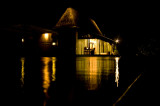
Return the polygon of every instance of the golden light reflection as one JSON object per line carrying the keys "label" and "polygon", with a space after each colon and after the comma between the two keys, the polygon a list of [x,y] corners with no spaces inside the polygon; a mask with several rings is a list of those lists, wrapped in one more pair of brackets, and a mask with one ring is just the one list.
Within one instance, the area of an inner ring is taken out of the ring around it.
{"label": "golden light reflection", "polygon": [[52,60],[48,57],[43,57],[42,60],[44,62],[43,73],[43,83],[44,93],[47,93],[48,89],[50,85],[50,79],[49,66],[49,62]]}
{"label": "golden light reflection", "polygon": [[[76,71],[77,79],[81,81],[84,86],[87,90],[98,90],[103,81],[109,81],[114,82],[115,80],[118,88],[119,74],[119,70],[118,66],[119,58],[111,57],[77,57],[76,60]],[[116,78],[115,76],[116,74]],[[115,78],[117,79],[114,79]]]}
{"label": "golden light reflection", "polygon": [[47,104],[47,100],[50,98],[48,94],[48,90],[50,86],[51,82],[51,81],[55,81],[56,79],[56,75],[55,77],[56,71],[56,67],[55,63],[56,61],[56,57],[42,57],[43,67],[42,65],[43,69],[42,71],[43,73],[42,72],[43,78],[43,86],[42,84],[43,88],[43,91],[45,95],[46,98],[45,99],[43,103],[43,106],[46,106]]}
{"label": "golden light reflection", "polygon": [[118,65],[119,61],[119,57],[117,57],[115,58],[116,64],[115,77],[115,82],[117,83],[117,87],[118,87],[119,79],[119,66]]}
{"label": "golden light reflection", "polygon": [[[46,94],[50,85],[51,81],[55,81],[56,79],[56,74],[55,76],[56,72],[56,64],[55,66],[56,61],[56,57],[44,57],[42,58],[43,66],[43,85],[44,91]],[[51,63],[53,64],[50,64]]]}
{"label": "golden light reflection", "polygon": [[76,70],[77,76],[79,79],[79,80],[83,81],[87,90],[97,90],[99,85],[101,81],[101,71],[103,71],[98,69],[97,57],[79,57],[81,58],[77,58],[76,65]]}
{"label": "golden light reflection", "polygon": [[20,79],[22,83],[21,85],[23,86],[24,84],[24,73],[25,75],[24,70],[24,66],[25,58],[22,57],[21,60],[21,79]]}
{"label": "golden light reflection", "polygon": [[88,89],[89,90],[96,90],[98,87],[98,76],[97,63],[96,58],[90,58],[90,62],[89,60],[90,64],[90,67],[88,73],[89,76],[88,77],[89,82]]}
{"label": "golden light reflection", "polygon": [[56,61],[56,57],[52,57],[52,81],[55,81],[56,79],[56,67],[55,63]]}

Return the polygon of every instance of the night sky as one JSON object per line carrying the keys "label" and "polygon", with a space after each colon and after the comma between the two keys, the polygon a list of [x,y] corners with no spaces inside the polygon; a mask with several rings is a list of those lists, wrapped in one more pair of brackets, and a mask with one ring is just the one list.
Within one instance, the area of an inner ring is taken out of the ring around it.
{"label": "night sky", "polygon": [[150,24],[151,25],[156,25],[158,17],[158,3],[150,2],[135,2],[137,1],[131,2],[122,2],[98,0],[99,1],[89,0],[84,0],[86,1],[80,0],[55,0],[51,2],[43,1],[42,3],[41,1],[37,2],[23,2],[15,3],[17,2],[11,3],[2,3],[1,12],[1,18],[5,20],[7,22],[13,22],[34,23],[48,26],[51,25],[55,25],[55,24],[67,7],[72,7],[76,9],[80,12],[87,16],[88,16],[94,19],[102,30],[108,30],[106,29],[113,31],[117,30],[118,31],[126,31],[126,28],[131,30],[134,29],[140,30],[143,28],[141,27],[146,27],[151,28]]}

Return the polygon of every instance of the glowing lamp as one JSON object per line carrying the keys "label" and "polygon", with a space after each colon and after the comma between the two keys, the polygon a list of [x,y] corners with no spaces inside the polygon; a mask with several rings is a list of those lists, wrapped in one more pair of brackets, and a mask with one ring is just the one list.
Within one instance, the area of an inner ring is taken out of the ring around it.
{"label": "glowing lamp", "polygon": [[22,42],[24,42],[24,39],[22,37]]}
{"label": "glowing lamp", "polygon": [[117,39],[114,41],[117,43],[119,43],[119,40]]}
{"label": "glowing lamp", "polygon": [[54,46],[57,44],[54,42],[51,44]]}
{"label": "glowing lamp", "polygon": [[49,37],[49,33],[45,33],[44,36],[45,39],[47,40]]}

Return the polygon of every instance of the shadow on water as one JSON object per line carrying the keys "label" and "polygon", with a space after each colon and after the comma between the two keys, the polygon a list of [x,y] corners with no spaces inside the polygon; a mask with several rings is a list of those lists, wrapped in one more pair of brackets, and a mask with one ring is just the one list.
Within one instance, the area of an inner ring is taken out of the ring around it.
{"label": "shadow on water", "polygon": [[[92,57],[26,57],[16,58],[19,62],[17,65],[17,73],[16,75],[17,81],[16,85],[17,89],[17,103],[21,106],[36,106],[40,106],[67,105],[96,105],[94,104],[100,105],[104,104],[108,105],[112,105],[117,99],[125,90],[128,86],[133,80],[141,72],[135,71],[137,67],[136,65],[128,62],[125,58],[113,57],[97,57]],[[142,69],[137,69],[140,70]]]}

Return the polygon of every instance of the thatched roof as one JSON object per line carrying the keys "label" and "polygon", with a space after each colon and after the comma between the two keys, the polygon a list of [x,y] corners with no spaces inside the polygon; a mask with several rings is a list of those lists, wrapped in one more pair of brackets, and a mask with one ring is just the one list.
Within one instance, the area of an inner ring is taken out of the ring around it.
{"label": "thatched roof", "polygon": [[95,21],[94,20],[84,16],[83,15],[78,13],[79,12],[72,8],[67,8],[66,10],[61,17],[55,27],[58,28],[69,27],[73,28],[72,27],[80,28],[81,31],[85,33],[93,33],[93,32],[95,33],[102,34],[102,33],[99,28]]}
{"label": "thatched roof", "polygon": [[104,38],[103,41],[104,39],[108,40],[112,40],[108,38],[109,39],[105,39],[108,37],[103,37],[103,34],[94,20],[83,15],[84,14],[77,13],[79,12],[72,8],[67,8],[66,10],[61,17],[55,27],[56,28],[67,28],[65,27],[74,28],[78,28],[79,32],[80,37],[81,36],[85,35],[89,35],[87,34],[91,35],[90,38],[97,38],[101,39]]}
{"label": "thatched roof", "polygon": [[63,15],[62,16],[59,20],[57,24],[56,23],[56,27],[72,26],[71,27],[77,26],[78,16],[78,12],[72,8],[67,8]]}

